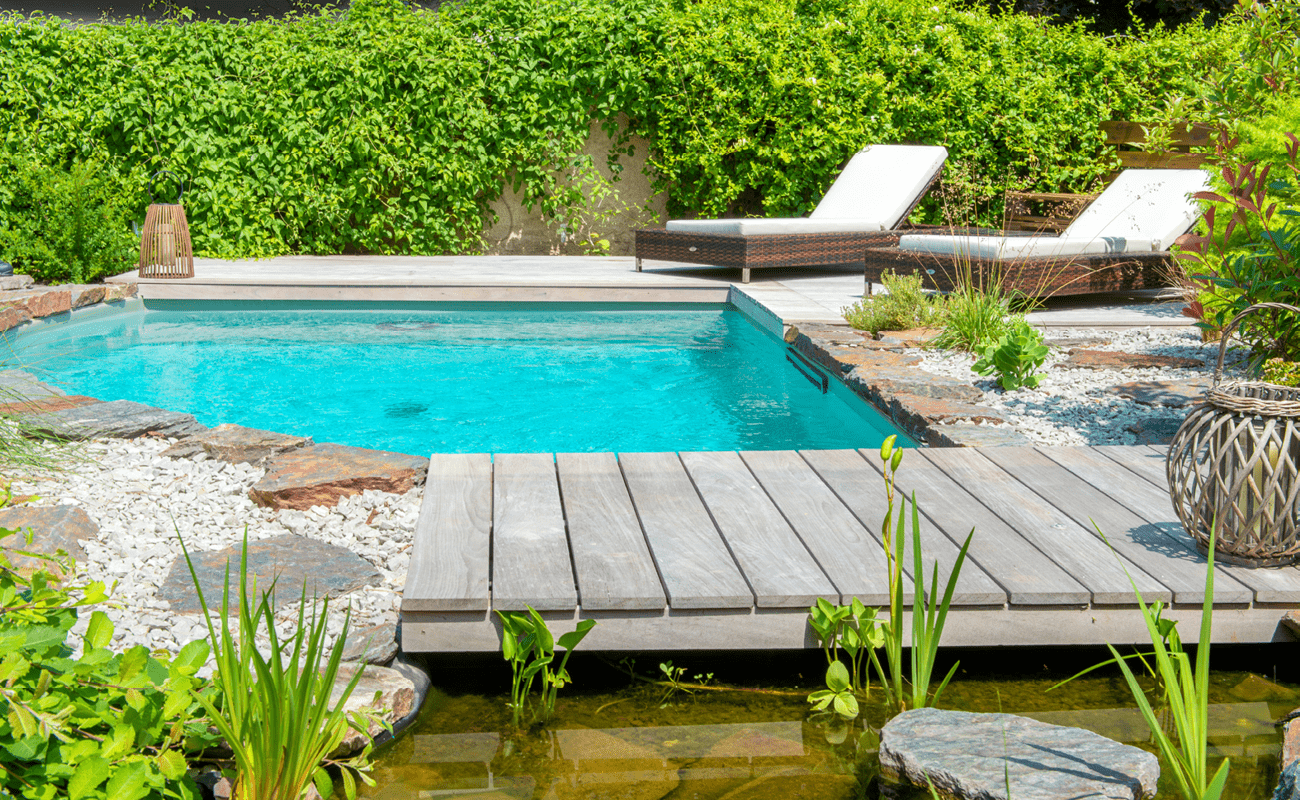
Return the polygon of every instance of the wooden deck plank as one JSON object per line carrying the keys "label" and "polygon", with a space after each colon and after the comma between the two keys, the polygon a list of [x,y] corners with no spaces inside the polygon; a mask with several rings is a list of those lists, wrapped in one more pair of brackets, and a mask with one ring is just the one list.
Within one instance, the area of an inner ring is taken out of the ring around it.
{"label": "wooden deck plank", "polygon": [[1136,602],[1129,576],[1148,601],[1173,599],[1171,591],[1129,561],[1126,565],[1129,575],[1100,538],[1033,494],[1031,490],[979,453],[977,448],[917,450],[918,456],[936,465],[990,510],[1065,570],[1091,592],[1093,602],[1100,604],[1127,604]]}
{"label": "wooden deck plank", "polygon": [[430,461],[402,602],[403,610],[485,610],[489,608],[492,489],[492,463],[489,454],[434,454]]}
{"label": "wooden deck plank", "polygon": [[578,604],[554,461],[550,454],[496,454],[494,467],[493,607],[502,610],[523,610],[527,604],[537,610],[573,610]]}
{"label": "wooden deck plank", "polygon": [[567,522],[580,606],[590,610],[638,609],[664,609],[666,598],[615,456],[611,453],[556,454],[562,501]]}
{"label": "wooden deck plank", "polygon": [[[1131,474],[1142,477],[1151,488],[1147,488],[1137,481],[1122,494],[1126,501],[1132,498],[1134,510],[1152,522],[1160,521],[1173,536],[1185,538],[1191,547],[1195,547],[1179,521],[1168,492],[1163,454],[1139,448],[1107,448],[1098,448],[1096,452],[1129,470]],[[1255,569],[1234,565],[1216,564],[1222,571],[1254,591],[1256,603],[1300,603],[1300,567],[1291,566]]]}
{"label": "wooden deck plank", "polygon": [[837,590],[736,452],[691,452],[680,454],[681,460],[754,593],[759,608],[785,608],[810,606],[820,597],[833,597]]}
{"label": "wooden deck plank", "polygon": [[[1089,603],[1091,594],[1083,585],[980,503],[936,465],[909,452],[897,476],[897,490],[911,497],[914,493],[922,514],[954,541],[963,541],[973,528],[975,533],[968,556],[1010,594],[1010,604],[1029,606],[1084,605]],[[867,460],[877,456],[875,451],[864,451],[860,455]]]}
{"label": "wooden deck plank", "polygon": [[[878,534],[887,508],[882,475],[870,461],[854,450],[802,451],[802,458],[864,528],[871,533],[874,555],[871,562],[862,565],[881,582],[882,591],[887,592],[885,558]],[[973,559],[968,552],[953,598],[953,605],[1001,605],[1007,603],[1008,595]],[[937,561],[943,582],[950,573],[961,547],[946,535],[930,518],[922,514],[921,521],[922,552],[927,569]],[[910,576],[912,562],[909,556],[906,566]],[[888,601],[887,597],[882,601],[863,601],[869,604]]]}
{"label": "wooden deck plank", "polygon": [[673,453],[619,453],[619,462],[651,553],[662,577],[670,607],[676,609],[732,609],[752,607],[755,601],[753,594],[727,548],[677,455]]}
{"label": "wooden deck plank", "polygon": [[840,593],[831,599],[847,605],[855,596],[870,607],[889,603],[886,560],[881,543],[836,496],[805,461],[795,451],[747,451],[739,454]]}
{"label": "wooden deck plank", "polygon": [[[1198,604],[1203,602],[1206,562],[1190,549],[1182,546],[1151,523],[1105,493],[1069,468],[1077,462],[1077,458],[1064,459],[1064,465],[1033,449],[1018,448],[983,448],[980,453],[1088,530],[1094,530],[1094,522],[1115,550],[1171,590],[1176,603]],[[1220,575],[1215,587],[1215,602],[1245,604],[1253,600],[1253,592],[1225,575]],[[1125,469],[1110,461],[1110,472],[1118,476]],[[1085,453],[1089,448],[1072,448]],[[1106,466],[1094,464],[1094,469]]]}

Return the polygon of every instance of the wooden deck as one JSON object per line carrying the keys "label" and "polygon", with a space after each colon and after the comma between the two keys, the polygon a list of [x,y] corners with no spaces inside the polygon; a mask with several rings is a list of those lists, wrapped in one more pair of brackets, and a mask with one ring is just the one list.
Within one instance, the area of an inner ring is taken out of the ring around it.
{"label": "wooden deck", "polygon": [[[432,456],[402,607],[403,647],[412,652],[496,651],[500,643],[496,610],[538,609],[558,634],[586,617],[600,621],[583,643],[583,650],[787,649],[818,646],[806,624],[806,610],[819,596],[846,604],[853,596],[872,606],[886,603],[885,559],[879,537],[885,504],[878,454],[868,451],[802,451],[453,455]],[[1165,488],[1163,449],[1144,447],[1039,447],[908,450],[898,477],[899,489],[919,500],[926,570],[935,560],[945,576],[968,532],[975,532],[943,640],[949,646],[1135,643],[1147,640],[1129,576],[1147,601],[1171,602],[1185,640],[1195,640],[1206,564],[1178,523]],[[1292,638],[1279,619],[1300,604],[1300,569],[1220,566],[1216,574],[1214,641],[1265,642]]]}

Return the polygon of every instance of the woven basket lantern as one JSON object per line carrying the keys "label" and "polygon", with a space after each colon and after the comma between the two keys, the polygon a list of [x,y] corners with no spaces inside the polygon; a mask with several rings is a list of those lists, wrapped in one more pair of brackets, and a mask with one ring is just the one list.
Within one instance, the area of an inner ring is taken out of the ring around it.
{"label": "woven basket lantern", "polygon": [[1228,339],[1244,317],[1263,309],[1287,310],[1300,314],[1299,308],[1279,303],[1261,303],[1248,308],[1233,318],[1224,330],[1212,384],[1205,403],[1193,409],[1172,440],[1166,466],[1171,497],[1182,524],[1204,552],[1207,548],[1212,526],[1217,524],[1215,560],[1255,567],[1288,564],[1300,556],[1297,495],[1300,490],[1300,430],[1295,422],[1300,414],[1300,389],[1261,382],[1220,382]]}
{"label": "woven basket lantern", "polygon": [[179,190],[176,202],[172,204],[154,203],[153,183],[162,175],[176,176],[167,171],[160,171],[150,178],[150,189],[151,203],[147,209],[145,222],[142,230],[140,254],[138,264],[139,278],[189,278],[194,276],[194,268],[191,239],[185,214],[181,201],[183,197],[183,187]]}

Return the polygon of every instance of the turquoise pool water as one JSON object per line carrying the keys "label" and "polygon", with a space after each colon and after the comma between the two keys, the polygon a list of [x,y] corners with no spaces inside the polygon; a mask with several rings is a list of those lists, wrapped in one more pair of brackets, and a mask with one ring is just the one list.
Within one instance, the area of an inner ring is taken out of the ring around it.
{"label": "turquoise pool water", "polygon": [[826,394],[787,360],[787,348],[730,306],[654,306],[410,304],[363,308],[324,304],[288,305],[147,301],[144,310],[41,326],[13,340],[4,358],[32,369],[70,392],[107,399],[126,399],[190,413],[209,426],[227,422],[347,444],[422,455],[434,452],[517,452],[654,451],[875,447],[894,430],[882,415],[832,380]]}

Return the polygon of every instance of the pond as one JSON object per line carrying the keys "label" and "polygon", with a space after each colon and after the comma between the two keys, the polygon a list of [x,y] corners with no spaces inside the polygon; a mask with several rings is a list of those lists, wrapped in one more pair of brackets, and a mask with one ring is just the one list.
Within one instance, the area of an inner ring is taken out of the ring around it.
{"label": "pond", "polygon": [[[659,799],[720,800],[869,800],[883,796],[908,800],[929,796],[891,785],[881,796],[874,732],[890,718],[876,691],[863,706],[864,716],[851,723],[811,714],[804,697],[818,685],[805,678],[825,669],[819,652],[815,657],[715,656],[678,664],[687,683],[699,676],[714,688],[689,690],[631,680],[611,661],[575,657],[570,669],[582,690],[561,692],[554,721],[525,733],[512,729],[504,695],[493,690],[509,684],[509,673],[501,662],[434,666],[434,678],[445,686],[434,690],[417,723],[380,755],[373,776],[378,784],[361,795],[373,799],[457,798],[535,800]],[[1156,753],[1149,734],[1118,671],[1102,671],[1049,692],[1052,686],[1101,658],[1104,651],[1089,648],[1044,656],[1041,651],[1007,650],[960,654],[971,666],[944,692],[941,708],[1017,713],[1055,724],[1082,727]],[[1300,705],[1300,685],[1245,671],[1214,671],[1210,713],[1212,757],[1233,759],[1227,797],[1242,800],[1270,799],[1278,778],[1281,735],[1273,722]],[[661,658],[643,655],[634,662],[637,675],[662,679]],[[1274,655],[1226,658],[1230,666],[1278,658],[1276,649],[1246,648]],[[1163,764],[1160,800],[1178,797]],[[720,673],[742,678],[721,692]]]}

